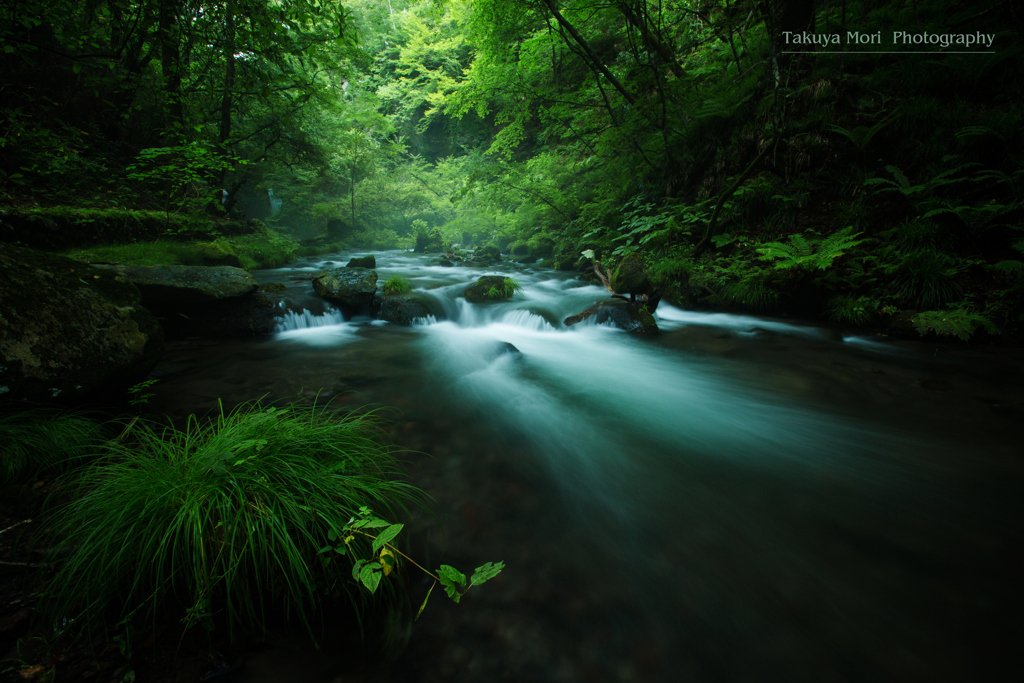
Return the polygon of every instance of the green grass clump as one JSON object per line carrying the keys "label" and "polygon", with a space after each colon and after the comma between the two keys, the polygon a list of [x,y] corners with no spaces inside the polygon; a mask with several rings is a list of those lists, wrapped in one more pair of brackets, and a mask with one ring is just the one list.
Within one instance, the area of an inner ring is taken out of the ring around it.
{"label": "green grass clump", "polygon": [[91,455],[97,453],[102,436],[102,429],[100,424],[79,414],[55,412],[42,409],[37,409],[0,415],[0,484],[14,483],[44,474],[60,471],[80,462]]}
{"label": "green grass clump", "polygon": [[74,499],[54,510],[48,531],[59,555],[67,555],[51,584],[50,608],[60,607],[63,616],[79,615],[78,624],[101,624],[105,619],[179,611],[186,625],[226,625],[233,635],[238,628],[261,633],[273,608],[296,614],[309,626],[309,617],[329,594],[345,594],[358,609],[365,596],[352,578],[351,564],[360,543],[365,558],[370,541],[361,536],[352,539],[349,553],[319,554],[366,505],[391,519],[423,500],[421,491],[394,478],[401,474],[391,448],[378,440],[379,422],[372,414],[339,416],[321,409],[294,406],[285,409],[265,408],[256,403],[206,421],[191,416],[183,429],[158,429],[136,420],[110,448],[109,455],[80,471],[73,482]]}
{"label": "green grass clump", "polygon": [[492,299],[510,299],[518,292],[522,292],[522,286],[514,278],[506,277],[501,287],[490,287],[486,294],[487,298]]}
{"label": "green grass clump", "polygon": [[383,284],[383,291],[386,295],[395,294],[402,294],[410,292],[412,288],[409,282],[397,275],[393,275]]}

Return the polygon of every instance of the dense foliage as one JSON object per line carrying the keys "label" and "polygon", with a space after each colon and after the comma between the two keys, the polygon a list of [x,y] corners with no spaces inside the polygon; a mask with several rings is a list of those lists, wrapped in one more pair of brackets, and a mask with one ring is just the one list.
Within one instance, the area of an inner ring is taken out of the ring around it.
{"label": "dense foliage", "polygon": [[[37,0],[4,6],[0,71],[7,93],[0,136],[0,189],[8,203],[66,203],[102,207],[127,205],[173,213],[245,213],[297,239],[360,248],[412,247],[416,243],[497,245],[507,252],[536,255],[565,270],[585,270],[593,257],[608,267],[628,253],[640,254],[651,281],[676,303],[822,316],[849,325],[880,324],[905,310],[918,329],[965,337],[979,329],[1017,332],[1022,311],[1024,235],[1020,234],[1022,139],[1021,11],[1015,3],[924,0],[915,3],[712,0],[673,3],[615,0],[595,5],[574,0],[265,1],[116,0],[42,3]],[[913,51],[888,39],[895,29],[937,34],[982,32],[993,36],[992,49]],[[842,37],[837,51],[811,45],[803,55],[785,38],[803,30]],[[849,44],[849,36],[879,33],[881,44]]]}

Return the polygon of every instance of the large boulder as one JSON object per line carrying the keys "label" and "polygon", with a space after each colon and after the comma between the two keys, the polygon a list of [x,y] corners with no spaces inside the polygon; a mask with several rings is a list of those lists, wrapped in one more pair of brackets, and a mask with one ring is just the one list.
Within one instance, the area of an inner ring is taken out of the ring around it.
{"label": "large boulder", "polygon": [[506,299],[503,293],[499,296],[492,296],[491,291],[503,292],[506,277],[500,276],[483,276],[465,290],[464,297],[471,303],[484,303],[486,302]]}
{"label": "large boulder", "polygon": [[318,295],[326,299],[344,306],[355,308],[371,305],[377,288],[377,273],[373,270],[358,267],[346,268],[327,270],[313,278],[313,286]]}
{"label": "large boulder", "polygon": [[240,268],[227,266],[186,266],[174,265],[130,266],[98,266],[108,268],[124,274],[138,287],[142,294],[143,302],[146,306],[159,306],[168,305],[181,306],[211,304],[242,298],[255,292],[258,287],[257,281],[246,271]]}
{"label": "large boulder", "polygon": [[362,268],[373,269],[376,267],[375,258],[373,255],[368,255],[361,258],[357,257],[351,258],[349,262],[346,266],[348,268]]}
{"label": "large boulder", "polygon": [[228,266],[96,266],[124,274],[140,290],[143,304],[156,315],[168,338],[201,337],[241,337],[272,333],[280,312],[275,305],[276,301],[267,293],[259,292],[257,280],[245,270]]}
{"label": "large boulder", "polygon": [[610,285],[613,291],[622,294],[629,294],[634,295],[651,293],[652,289],[645,272],[641,258],[637,253],[633,252],[624,257],[618,266],[611,274]]}
{"label": "large boulder", "polygon": [[0,400],[48,401],[78,398],[98,391],[123,389],[143,379],[156,363],[163,351],[163,334],[154,316],[140,305],[141,293],[123,273],[94,267],[52,254],[0,244],[0,359]]}
{"label": "large boulder", "polygon": [[379,315],[380,319],[397,324],[407,326],[411,325],[416,318],[425,318],[431,314],[430,310],[423,302],[408,296],[386,296],[382,302]]}

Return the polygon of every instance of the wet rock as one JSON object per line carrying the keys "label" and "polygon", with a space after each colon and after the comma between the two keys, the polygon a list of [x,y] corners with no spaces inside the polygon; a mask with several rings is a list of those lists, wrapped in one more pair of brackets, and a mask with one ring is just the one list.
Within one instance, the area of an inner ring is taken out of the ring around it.
{"label": "wet rock", "polygon": [[313,285],[317,294],[327,300],[352,308],[356,308],[371,305],[377,288],[377,273],[373,270],[357,267],[350,268],[346,267],[328,270],[313,278]]}
{"label": "wet rock", "polygon": [[501,292],[505,285],[505,277],[501,276],[483,276],[477,280],[477,282],[467,288],[463,295],[469,303],[483,303],[498,300],[502,300],[505,298],[503,294],[499,297],[490,296],[491,289]]}
{"label": "wet rock", "polygon": [[510,251],[511,256],[527,256],[530,252],[530,248],[528,244],[522,243],[516,243],[511,246]]}
{"label": "wet rock", "polygon": [[198,266],[104,266],[128,277],[140,289],[143,304],[155,315],[168,338],[202,337],[211,338],[252,336],[271,333],[281,312],[275,305],[276,301],[264,292],[258,292],[259,285],[249,273],[239,268],[223,266],[216,267]]}
{"label": "wet rock", "polygon": [[361,258],[357,257],[351,259],[346,266],[348,268],[361,268],[374,269],[376,266],[375,257],[371,255],[366,256]]}
{"label": "wet rock", "polygon": [[647,294],[652,290],[644,269],[640,256],[634,252],[625,256],[611,274],[610,285],[613,291],[622,294]]}
{"label": "wet rock", "polygon": [[641,304],[632,303],[619,299],[610,299],[598,303],[577,314],[568,317],[563,320],[564,326],[571,326],[593,317],[597,324],[610,323],[616,327],[631,332],[657,332],[658,328],[652,314]]}
{"label": "wet rock", "polygon": [[436,265],[444,267],[454,267],[454,263],[452,261],[445,259],[435,259],[430,262],[432,265]]}
{"label": "wet rock", "polygon": [[119,390],[141,380],[156,363],[163,351],[163,333],[154,316],[141,305],[141,293],[123,273],[95,267],[48,253],[0,244],[0,370],[0,400],[27,400],[39,402],[77,398],[94,392]]}
{"label": "wet rock", "polygon": [[512,344],[508,342],[500,342],[499,340],[498,345],[499,356],[507,353],[512,354],[521,354],[522,352],[516,347]]}
{"label": "wet rock", "polygon": [[425,318],[431,314],[430,310],[420,301],[408,296],[386,296],[382,302],[379,315],[380,319],[397,324],[407,326],[411,325],[416,318]]}
{"label": "wet rock", "polygon": [[110,269],[126,275],[142,294],[142,303],[147,306],[175,305],[180,306],[210,304],[243,297],[254,293],[258,287],[257,281],[246,271],[240,268],[227,266],[184,266],[178,265],[132,266],[115,265],[98,267]]}
{"label": "wet rock", "polygon": [[516,263],[527,265],[525,264],[532,264],[536,263],[540,260],[540,256],[523,256],[525,257],[514,259]]}

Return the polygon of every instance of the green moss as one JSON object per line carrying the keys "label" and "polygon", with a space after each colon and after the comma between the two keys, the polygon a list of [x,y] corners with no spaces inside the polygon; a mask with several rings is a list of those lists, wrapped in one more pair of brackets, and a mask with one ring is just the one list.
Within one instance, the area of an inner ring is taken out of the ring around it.
{"label": "green moss", "polygon": [[298,244],[265,227],[251,234],[221,239],[211,242],[182,243],[164,239],[160,240],[119,245],[89,247],[69,250],[63,255],[76,260],[89,263],[116,263],[126,265],[236,265],[248,270],[280,267],[291,259],[298,248]]}

